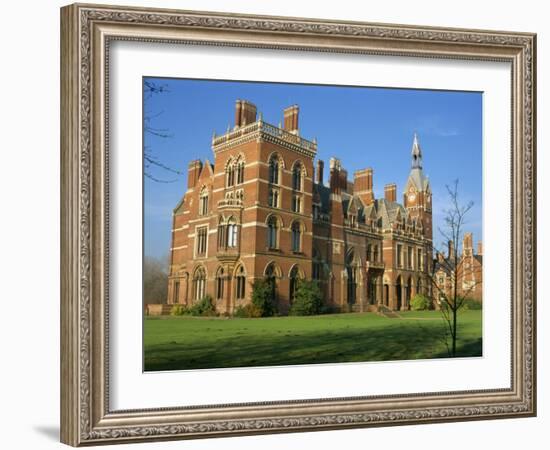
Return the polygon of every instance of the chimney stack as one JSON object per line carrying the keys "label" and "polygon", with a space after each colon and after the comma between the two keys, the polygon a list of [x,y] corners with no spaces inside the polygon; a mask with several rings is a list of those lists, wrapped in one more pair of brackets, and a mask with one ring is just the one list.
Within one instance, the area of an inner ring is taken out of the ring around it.
{"label": "chimney stack", "polygon": [[448,258],[450,259],[454,259],[455,255],[454,243],[453,240],[449,240],[448,243]]}
{"label": "chimney stack", "polygon": [[473,236],[471,232],[469,232],[464,234],[463,241],[463,252],[464,256],[468,256],[469,257],[473,255]]}
{"label": "chimney stack", "polygon": [[396,197],[397,185],[394,183],[389,184],[385,185],[384,190],[385,199],[390,202],[396,202]]}
{"label": "chimney stack", "polygon": [[257,109],[255,105],[248,101],[244,100],[237,100],[235,108],[235,127],[239,127],[247,125],[256,121]]}
{"label": "chimney stack", "polygon": [[188,168],[188,189],[191,189],[195,187],[199,179],[200,174],[202,170],[203,165],[201,160],[194,160],[189,163]]}
{"label": "chimney stack", "polygon": [[340,159],[335,158],[331,158],[329,166],[330,166],[330,174],[329,179],[331,192],[335,194],[341,194],[342,191],[347,192],[347,171],[342,168]]}
{"label": "chimney stack", "polygon": [[482,241],[478,242],[477,247],[477,254],[479,255],[483,255],[483,250],[482,252],[483,247],[482,246],[482,242],[480,242]]}
{"label": "chimney stack", "polygon": [[362,201],[368,206],[374,202],[373,185],[373,172],[372,168],[368,168],[359,170],[354,173],[354,188],[353,193],[361,198]]}
{"label": "chimney stack", "polygon": [[292,105],[284,110],[284,129],[289,132],[296,134],[298,134],[298,129],[299,107],[296,105]]}
{"label": "chimney stack", "polygon": [[318,158],[316,165],[315,179],[315,183],[321,185],[323,184],[324,174],[324,161],[319,159]]}

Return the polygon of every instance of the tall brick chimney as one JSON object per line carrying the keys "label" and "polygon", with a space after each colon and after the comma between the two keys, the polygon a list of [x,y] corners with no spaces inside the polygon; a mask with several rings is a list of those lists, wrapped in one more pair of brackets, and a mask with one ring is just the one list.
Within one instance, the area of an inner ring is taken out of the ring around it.
{"label": "tall brick chimney", "polygon": [[455,251],[454,244],[453,240],[449,240],[448,243],[448,258],[454,260],[455,255]]}
{"label": "tall brick chimney", "polygon": [[463,241],[463,252],[464,256],[472,256],[473,254],[473,236],[471,232],[469,232],[464,234]]}
{"label": "tall brick chimney", "polygon": [[195,187],[198,181],[203,166],[201,160],[194,160],[189,163],[188,168],[188,189]]}
{"label": "tall brick chimney", "polygon": [[483,255],[483,248],[482,243],[480,240],[477,245],[477,255]]}
{"label": "tall brick chimney", "polygon": [[235,126],[239,127],[247,125],[256,121],[257,109],[255,105],[248,101],[244,100],[237,100],[235,108]]}
{"label": "tall brick chimney", "polygon": [[316,165],[315,179],[315,183],[321,185],[323,184],[324,173],[324,161],[319,159],[318,158]]}
{"label": "tall brick chimney", "polygon": [[354,188],[353,193],[361,198],[362,201],[368,206],[374,202],[373,185],[373,172],[372,168],[368,168],[359,170],[354,173]]}
{"label": "tall brick chimney", "polygon": [[397,186],[394,182],[389,184],[385,185],[384,190],[385,199],[388,201],[392,202],[396,202],[396,196]]}
{"label": "tall brick chimney", "polygon": [[331,158],[329,163],[330,169],[330,173],[329,180],[331,192],[339,195],[343,191],[347,191],[347,171],[342,168],[340,159],[335,158]]}
{"label": "tall brick chimney", "polygon": [[298,128],[299,108],[297,105],[293,105],[288,107],[284,110],[284,129],[289,132],[297,134],[298,132]]}

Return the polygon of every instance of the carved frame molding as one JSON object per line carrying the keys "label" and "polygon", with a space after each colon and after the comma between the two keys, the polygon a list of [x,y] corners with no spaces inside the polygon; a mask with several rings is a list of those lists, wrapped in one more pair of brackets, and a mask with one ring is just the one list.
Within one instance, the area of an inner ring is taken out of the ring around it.
{"label": "carved frame molding", "polygon": [[[359,427],[529,416],[536,415],[536,291],[536,159],[535,100],[536,34],[408,26],[218,13],[74,4],[61,9],[61,181],[62,185],[61,312],[61,441],[74,446],[153,440],[321,430]],[[412,56],[416,57],[508,61],[512,66],[512,262],[512,386],[508,389],[294,401],[130,411],[110,411],[108,391],[108,238],[108,112],[107,108],[109,45],[113,40],[127,40],[291,50]]]}

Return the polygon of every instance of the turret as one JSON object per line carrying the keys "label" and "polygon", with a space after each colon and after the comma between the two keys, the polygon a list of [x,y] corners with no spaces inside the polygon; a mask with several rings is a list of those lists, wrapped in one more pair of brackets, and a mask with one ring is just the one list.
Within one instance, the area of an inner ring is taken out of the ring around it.
{"label": "turret", "polygon": [[430,240],[432,239],[432,208],[431,203],[432,197],[431,190],[428,178],[423,174],[423,156],[421,147],[419,141],[418,135],[414,133],[411,151],[411,170],[408,177],[403,194],[403,204],[408,211],[411,218],[416,218],[422,221],[424,236]]}

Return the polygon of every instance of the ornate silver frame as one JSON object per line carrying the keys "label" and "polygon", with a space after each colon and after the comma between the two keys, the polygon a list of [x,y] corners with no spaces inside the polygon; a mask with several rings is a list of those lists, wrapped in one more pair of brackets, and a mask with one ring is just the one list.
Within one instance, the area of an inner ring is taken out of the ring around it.
{"label": "ornate silver frame", "polygon": [[[536,290],[536,188],[535,131],[536,35],[528,33],[439,28],[231,14],[75,4],[61,9],[61,237],[61,441],[74,446],[141,441],[335,429],[359,427],[532,416],[536,415]],[[300,401],[295,401],[152,410],[110,411],[108,393],[108,302],[105,294],[108,283],[106,222],[108,203],[107,147],[106,72],[109,43],[115,39],[317,51],[507,61],[512,65],[512,262],[512,385],[507,389]]]}

